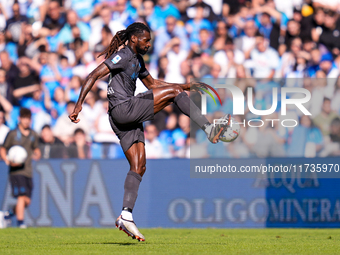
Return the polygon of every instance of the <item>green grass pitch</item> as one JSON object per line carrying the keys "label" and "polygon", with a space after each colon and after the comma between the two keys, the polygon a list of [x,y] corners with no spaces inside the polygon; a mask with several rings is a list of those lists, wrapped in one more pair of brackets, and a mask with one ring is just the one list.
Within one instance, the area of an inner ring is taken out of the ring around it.
{"label": "green grass pitch", "polygon": [[25,229],[9,228],[0,230],[0,254],[96,254],[219,254],[339,254],[340,248],[340,229],[160,229],[140,229],[146,238],[146,242],[139,242],[130,238],[124,233],[116,229],[74,228],[31,228]]}

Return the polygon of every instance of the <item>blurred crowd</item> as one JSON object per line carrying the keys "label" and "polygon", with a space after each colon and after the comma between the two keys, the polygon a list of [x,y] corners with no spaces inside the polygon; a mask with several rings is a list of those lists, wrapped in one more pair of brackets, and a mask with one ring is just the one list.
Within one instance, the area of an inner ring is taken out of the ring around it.
{"label": "blurred crowd", "polygon": [[[154,78],[176,83],[190,82],[193,78],[203,80],[212,85],[230,80],[244,92],[250,87],[253,91],[253,102],[256,109],[270,109],[272,102],[272,88],[297,87],[308,89],[313,97],[305,106],[313,115],[307,116],[295,108],[289,109],[286,115],[300,123],[294,128],[283,127],[278,121],[273,126],[269,121],[259,128],[241,127],[240,137],[233,143],[209,144],[202,131],[190,127],[190,120],[172,105],[157,114],[154,121],[146,123],[145,128],[147,158],[190,157],[190,151],[193,157],[232,157],[237,158],[260,157],[307,157],[340,155],[340,83],[339,79],[340,57],[340,0],[135,0],[0,0],[0,145],[9,130],[15,128],[20,107],[28,107],[32,112],[32,128],[40,134],[40,145],[43,158],[119,158],[124,157],[117,138],[111,129],[107,116],[108,103],[106,98],[107,78],[97,81],[92,91],[88,94],[80,116],[81,121],[75,126],[68,118],[79,95],[82,83],[86,76],[104,60],[104,56],[97,57],[109,44],[114,34],[136,21],[146,23],[152,30],[152,48],[144,57],[147,68]],[[232,113],[232,96],[225,90],[218,89],[223,102],[221,107],[208,101],[208,119],[213,119],[224,113]],[[247,110],[244,116],[234,116],[240,121],[260,118],[253,115]],[[279,106],[277,111],[267,119],[282,119]],[[138,80],[136,94],[147,89]]]}

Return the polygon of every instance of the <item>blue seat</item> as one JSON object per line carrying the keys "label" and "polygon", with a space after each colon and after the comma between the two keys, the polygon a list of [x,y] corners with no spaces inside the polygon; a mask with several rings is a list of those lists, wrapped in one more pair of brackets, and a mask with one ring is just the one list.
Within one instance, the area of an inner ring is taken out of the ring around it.
{"label": "blue seat", "polygon": [[91,146],[91,151],[92,159],[102,159],[103,157],[103,151],[102,144],[100,143],[92,143]]}
{"label": "blue seat", "polygon": [[125,155],[120,145],[116,144],[111,144],[109,147],[108,156],[106,156],[110,159],[126,158],[125,157]]}

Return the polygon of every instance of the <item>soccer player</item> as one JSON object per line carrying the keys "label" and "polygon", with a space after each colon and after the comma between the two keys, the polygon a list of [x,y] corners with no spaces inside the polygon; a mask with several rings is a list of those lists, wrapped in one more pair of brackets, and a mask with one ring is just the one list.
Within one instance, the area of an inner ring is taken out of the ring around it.
{"label": "soccer player", "polygon": [[[41,153],[38,147],[38,141],[39,137],[37,133],[31,129],[31,111],[26,108],[21,108],[20,110],[18,127],[15,129],[10,131],[7,135],[3,145],[0,149],[0,153],[1,157],[9,167],[9,178],[11,185],[13,197],[17,198],[17,203],[14,208],[5,213],[5,219],[8,220],[16,214],[18,228],[26,228],[24,221],[24,209],[30,205],[33,187],[32,176],[32,159],[37,160],[41,158]],[[7,153],[10,148],[16,145],[21,145],[27,152],[27,157],[24,164],[15,164],[9,161],[7,157]]]}
{"label": "soccer player", "polygon": [[[107,94],[109,101],[109,119],[113,130],[118,137],[126,157],[130,165],[130,170],[127,174],[124,186],[123,208],[121,213],[116,222],[116,226],[133,238],[141,241],[145,241],[144,237],[137,228],[133,220],[132,213],[137,197],[139,186],[146,169],[145,164],[146,164],[144,138],[143,122],[153,119],[155,114],[171,103],[175,103],[184,114],[188,116],[200,127],[204,130],[207,135],[209,140],[214,143],[218,142],[219,135],[228,124],[223,124],[213,125],[202,115],[200,110],[190,99],[185,91],[189,91],[191,86],[207,88],[201,83],[189,84],[177,84],[167,83],[153,78],[146,69],[141,55],[145,54],[151,46],[150,39],[151,41],[150,31],[148,27],[142,23],[137,22],[130,25],[124,30],[117,32],[112,39],[110,44],[101,54],[105,54],[105,61],[98,66],[94,71],[90,73],[86,79],[73,112],[69,116],[72,122],[79,123],[78,114],[82,109],[82,105],[88,92],[90,91],[96,80],[110,74],[109,84]],[[143,83],[149,90],[134,97],[137,78],[141,79]],[[227,116],[220,123],[228,123]]]}

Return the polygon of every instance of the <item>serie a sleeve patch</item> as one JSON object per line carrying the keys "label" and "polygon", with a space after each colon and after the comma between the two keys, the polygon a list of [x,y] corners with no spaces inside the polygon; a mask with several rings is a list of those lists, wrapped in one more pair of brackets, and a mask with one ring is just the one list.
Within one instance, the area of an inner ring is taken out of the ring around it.
{"label": "serie a sleeve patch", "polygon": [[111,61],[115,64],[117,64],[121,59],[122,58],[118,55],[116,55]]}

